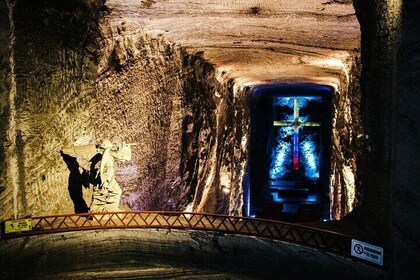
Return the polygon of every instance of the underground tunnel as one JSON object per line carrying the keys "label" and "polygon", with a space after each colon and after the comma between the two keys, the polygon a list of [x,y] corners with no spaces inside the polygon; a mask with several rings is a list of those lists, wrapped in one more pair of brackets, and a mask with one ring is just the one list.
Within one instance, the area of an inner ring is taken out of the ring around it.
{"label": "underground tunnel", "polygon": [[278,85],[254,88],[250,98],[251,116],[249,166],[249,186],[245,187],[245,203],[245,212],[247,216],[252,216],[294,221],[313,221],[330,219],[330,201],[329,186],[331,150],[330,149],[332,109],[331,101],[332,93],[332,88],[326,86],[308,85]]}
{"label": "underground tunnel", "polygon": [[[416,279],[418,275],[418,188],[413,176],[418,168],[415,150],[418,143],[416,110],[418,101],[417,77],[419,4],[414,1],[323,1],[319,0],[287,1],[116,0],[92,1],[7,0],[0,3],[0,178],[0,219],[2,223],[0,278],[130,278],[197,279],[317,279],[339,275],[340,279]],[[351,256],[352,239],[372,245],[370,253],[381,252],[382,264]],[[22,227],[22,232],[7,233],[6,224]]]}

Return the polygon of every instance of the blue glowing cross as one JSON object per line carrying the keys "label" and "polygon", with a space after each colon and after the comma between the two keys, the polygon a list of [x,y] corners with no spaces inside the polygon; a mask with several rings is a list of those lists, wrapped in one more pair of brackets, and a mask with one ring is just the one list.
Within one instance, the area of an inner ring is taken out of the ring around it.
{"label": "blue glowing cross", "polygon": [[316,122],[299,122],[299,101],[295,97],[294,102],[294,120],[291,122],[274,121],[273,124],[275,126],[293,126],[294,128],[293,143],[293,170],[298,170],[299,160],[299,128],[302,127],[320,127],[321,125],[320,123]]}

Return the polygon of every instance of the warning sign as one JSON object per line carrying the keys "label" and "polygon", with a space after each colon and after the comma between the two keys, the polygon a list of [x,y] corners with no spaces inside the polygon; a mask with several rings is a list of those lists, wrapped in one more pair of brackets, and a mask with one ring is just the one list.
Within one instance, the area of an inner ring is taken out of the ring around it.
{"label": "warning sign", "polygon": [[4,234],[20,232],[25,231],[31,231],[32,229],[32,219],[28,218],[26,219],[13,220],[5,221],[4,223],[5,229]]}
{"label": "warning sign", "polygon": [[374,263],[379,265],[383,265],[383,248],[379,247],[353,239],[352,241],[351,248],[351,255],[360,258]]}

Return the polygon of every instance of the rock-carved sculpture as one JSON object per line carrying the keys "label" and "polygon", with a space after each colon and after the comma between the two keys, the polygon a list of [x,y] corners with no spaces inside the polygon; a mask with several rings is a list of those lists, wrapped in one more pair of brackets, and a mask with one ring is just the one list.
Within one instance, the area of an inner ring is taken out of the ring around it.
{"label": "rock-carved sculpture", "polygon": [[[64,160],[67,162],[69,156],[80,162],[81,169],[84,171],[79,174],[84,174],[88,173],[90,175],[81,177],[80,180],[87,180],[89,185],[93,187],[92,196],[90,203],[89,212],[114,212],[119,211],[119,207],[122,191],[115,177],[115,170],[114,165],[115,161],[128,162],[131,158],[131,146],[136,143],[115,145],[109,140],[104,138],[99,145],[86,145],[67,148],[63,148],[61,152]],[[76,200],[72,198],[75,204]]]}
{"label": "rock-carved sculpture", "polygon": [[122,193],[121,189],[115,178],[115,173],[114,164],[115,160],[123,161],[127,161],[131,160],[131,144],[123,144],[114,149],[113,150],[114,145],[109,140],[105,139],[101,143],[98,148],[101,150],[102,156],[100,162],[100,167],[98,175],[97,173],[97,178],[100,183],[94,187],[93,199],[91,208],[91,212],[111,212],[119,210],[119,204]]}

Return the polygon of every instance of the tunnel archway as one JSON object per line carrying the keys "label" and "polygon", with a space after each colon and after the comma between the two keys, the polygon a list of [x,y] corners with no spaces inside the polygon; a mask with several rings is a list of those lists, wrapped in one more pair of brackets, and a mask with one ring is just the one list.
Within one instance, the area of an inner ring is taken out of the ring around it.
{"label": "tunnel archway", "polygon": [[[398,6],[403,1],[395,1],[390,4],[392,2],[386,1],[381,1],[362,4],[362,1],[354,1],[356,4],[359,3],[359,16],[361,18],[365,18],[365,28],[364,30],[365,42],[368,42],[362,51],[369,58],[364,61],[365,73],[372,73],[365,77],[366,84],[371,85],[365,88],[364,92],[366,97],[367,97],[369,93],[368,102],[373,110],[364,109],[364,111],[368,114],[367,119],[369,120],[368,124],[370,124],[370,131],[369,135],[371,140],[369,142],[366,146],[366,149],[373,149],[371,155],[377,155],[377,157],[371,158],[371,166],[365,169],[365,174],[367,174],[368,169],[374,171],[370,174],[374,174],[370,178],[366,185],[370,187],[365,197],[370,199],[364,199],[364,209],[367,210],[363,212],[364,218],[367,217],[368,222],[373,222],[369,234],[376,236],[383,237],[386,239],[392,235],[386,229],[391,228],[389,225],[391,220],[392,212],[390,208],[391,201],[399,205],[406,205],[410,204],[405,197],[413,198],[413,193],[411,181],[408,183],[404,183],[404,187],[401,192],[404,194],[404,199],[400,199],[395,201],[391,194],[394,192],[392,184],[394,179],[392,174],[388,175],[390,166],[395,162],[391,155],[392,162],[388,156],[393,153],[388,153],[388,146],[382,149],[382,143],[389,144],[386,140],[390,134],[394,133],[393,129],[389,128],[393,120],[389,121],[389,112],[393,112],[395,108],[393,101],[392,103],[393,89],[394,87],[392,83],[394,75],[395,62],[390,59],[382,59],[385,58],[392,57],[395,55],[394,51],[398,49],[394,46],[398,45],[399,28],[400,20],[397,18],[401,15]],[[52,159],[44,160],[44,154],[51,154],[50,150],[34,153],[35,149],[31,143],[37,143],[37,141],[31,142],[31,139],[38,139],[33,137],[38,135],[42,138],[49,141],[42,142],[42,147],[61,147],[66,141],[71,142],[73,135],[59,135],[60,142],[53,138],[51,139],[40,133],[36,125],[31,125],[34,123],[40,123],[37,118],[32,117],[36,115],[27,112],[26,104],[33,104],[26,101],[18,104],[17,108],[19,112],[25,112],[24,116],[31,116],[30,120],[34,119],[34,122],[26,122],[26,118],[20,118],[18,123],[21,125],[17,127],[10,126],[8,131],[2,129],[2,136],[7,134],[14,135],[23,136],[22,141],[24,148],[21,153],[15,154],[18,156],[35,154],[33,162],[37,163],[36,168],[29,168],[32,166],[22,166],[26,169],[35,171],[33,173],[25,175],[26,179],[22,177],[20,188],[18,184],[11,185],[9,182],[15,182],[12,180],[5,180],[1,182],[0,190],[2,193],[2,212],[5,217],[9,217],[13,211],[12,207],[9,205],[15,205],[15,217],[18,212],[21,216],[27,213],[39,213],[40,209],[39,205],[44,205],[48,207],[48,211],[67,211],[68,208],[62,206],[66,206],[66,200],[62,199],[63,196],[61,191],[55,186],[60,186],[66,176],[61,175],[59,176],[56,174],[60,174],[54,167],[54,160]],[[55,91],[55,87],[44,87],[50,83],[51,72],[49,74],[49,67],[46,67],[48,71],[44,71],[38,72],[39,69],[43,69],[42,65],[33,68],[37,71],[32,72],[28,70],[28,73],[35,73],[37,77],[34,79],[42,81],[38,88],[36,83],[22,83],[22,79],[18,82],[20,92],[29,92],[28,96],[33,96],[36,101],[40,101],[44,100],[37,95],[42,91],[35,90],[33,91],[28,91],[26,85],[30,85],[30,89],[45,88],[45,93],[57,96],[59,100],[84,100],[84,96],[83,94],[80,99],[79,96],[75,94],[75,98],[71,97],[74,96],[68,94],[72,92],[71,88],[82,89],[91,89],[95,86],[83,84],[79,86],[79,83],[72,83],[72,79],[63,79],[65,85],[73,85],[71,86],[60,87],[61,83],[57,83],[59,90]],[[351,40],[350,36],[344,38],[341,40],[333,40],[337,38],[332,38],[329,40],[322,38],[322,44],[318,45],[327,50],[329,53],[330,49],[349,50],[353,49],[349,43]],[[351,18],[351,14],[342,15],[344,14],[336,15],[332,14],[320,16],[320,12],[326,9],[328,12],[328,7],[332,7],[338,3],[348,3],[352,1],[345,0],[347,1],[332,1],[320,3],[321,7],[317,8],[315,17],[317,18],[317,22],[321,19],[331,18],[335,17],[340,18],[340,22],[345,22],[345,18]],[[60,116],[56,119],[51,119],[53,120],[48,122],[51,123],[52,131],[62,131],[62,119],[64,124],[68,120],[72,120],[76,119],[69,113],[75,110],[71,108],[67,110],[64,106],[64,110],[55,116]],[[20,61],[27,65],[31,65],[33,60],[39,61],[43,61],[42,59],[38,59],[39,57],[27,55],[21,52],[24,48],[30,50],[30,54],[37,54],[42,58],[44,52],[39,52],[37,48],[32,49],[30,48],[31,44],[19,43],[23,46],[19,57],[24,57]],[[307,36],[301,36],[302,32],[298,32],[297,38],[284,36],[280,36],[278,32],[276,34],[276,38],[279,37],[289,39],[290,42],[296,42],[295,48],[294,52],[299,52],[297,45],[308,45],[308,49],[310,49],[309,43],[311,44],[315,44],[313,40],[307,38]],[[121,54],[121,49],[123,45],[123,40],[119,40],[114,52],[113,47],[108,48],[113,51],[113,55],[120,56],[118,62],[125,62],[124,53],[125,49]],[[252,8],[251,11],[259,12],[253,15],[256,21],[260,21],[257,14],[264,16],[272,12],[264,5],[259,8]],[[59,62],[58,58],[68,58],[68,53],[64,53],[61,56],[59,51],[56,55],[51,55],[52,51],[51,48],[43,48],[48,56],[48,58],[54,58],[54,63]],[[10,146],[6,141],[4,147],[11,147],[10,149],[6,150],[8,158],[3,161],[5,162],[10,159],[14,159],[14,146],[20,146],[12,141]],[[406,178],[410,178],[410,180],[414,180],[410,169],[413,169],[413,161],[409,161],[404,158],[400,162],[409,162],[409,168],[399,168],[399,170],[407,170],[408,174],[407,176],[400,176]],[[271,40],[266,42],[270,46],[274,46],[274,50],[279,49],[288,50],[290,46],[284,47],[284,41],[280,42],[281,48],[278,48]],[[74,134],[77,135],[86,132],[82,132],[82,127],[80,123],[74,122]],[[405,208],[396,208],[398,215],[406,217],[409,221],[411,216],[406,215],[407,212]],[[217,56],[213,56],[213,61],[221,65],[226,65],[228,64]],[[415,5],[413,4],[407,4],[409,12],[405,11],[406,15],[406,20],[410,23],[411,12],[412,13],[410,5]],[[154,30],[159,29],[155,26],[161,27],[165,30],[164,25],[159,22],[149,29]],[[245,43],[240,41],[241,37],[232,42],[232,45],[239,45]],[[377,100],[384,101],[389,105],[387,106],[375,106],[378,104]],[[35,105],[28,108],[43,108],[43,110],[47,111],[48,107],[39,106],[34,102]],[[114,27],[119,30],[113,33],[118,34],[125,30],[126,27]],[[411,61],[411,56],[405,53],[401,56],[408,61]],[[71,64],[78,65],[79,59],[76,54],[74,57],[74,63],[68,63]],[[402,104],[412,104],[412,94],[408,95],[409,101]],[[406,133],[399,133],[403,136],[397,136],[405,139],[411,139],[414,137],[405,137]],[[33,110],[38,114],[43,117],[45,116],[44,111],[37,112],[39,111]],[[89,115],[82,118],[76,118],[82,121],[90,119]],[[329,32],[329,30],[325,28],[325,32],[331,34],[338,34],[342,32]],[[30,39],[31,37],[26,34],[33,34],[30,32],[20,32]],[[136,54],[137,49],[132,52],[130,48],[128,52],[129,55]],[[15,111],[8,108],[4,115],[6,117],[8,116],[7,112],[13,112]],[[411,230],[411,221],[402,224],[402,226],[409,225]],[[20,73],[17,73],[19,77],[25,76],[25,71]],[[44,34],[42,35],[47,41],[51,41],[49,37]],[[76,108],[80,107],[80,103],[76,102],[71,102],[74,103]],[[277,24],[277,26],[281,26],[283,30],[290,30],[285,27],[284,29],[282,24]],[[395,143],[391,142],[390,149],[394,149]],[[42,23],[48,27],[48,21],[43,20]],[[75,93],[88,92],[84,90],[80,91],[76,89]],[[54,208],[53,202],[60,206],[59,208]],[[80,111],[83,112],[85,108],[89,108],[88,106],[82,107]],[[317,32],[306,32],[306,34],[317,34]],[[96,75],[92,75],[91,81],[96,79]],[[203,20],[201,16],[197,17],[201,23]],[[214,28],[214,25],[208,25],[213,29],[217,30],[219,28]],[[416,45],[410,42],[406,44],[410,46]],[[303,62],[299,58],[292,61]],[[87,96],[95,96],[91,91]],[[379,222],[374,221],[378,216],[380,217]],[[47,77],[47,82],[43,81],[43,77]],[[115,96],[119,96],[119,92],[115,91]],[[399,231],[401,227],[400,225],[395,227]],[[49,99],[47,104],[54,104]],[[63,67],[64,70],[70,69],[70,67]],[[20,97],[23,101],[26,94]],[[366,46],[374,46],[370,49],[366,48]],[[59,68],[56,73],[60,74],[61,72]],[[83,75],[70,75],[76,77],[82,76]],[[54,186],[54,188],[45,187],[46,185],[50,186]],[[173,25],[172,21],[168,20],[169,24]],[[408,236],[410,235],[405,233],[401,236]],[[220,17],[217,17],[216,21],[220,21]],[[28,204],[26,204],[26,195],[28,199]],[[331,45],[326,44],[325,42],[331,42]],[[33,24],[28,24],[28,26],[36,26]],[[62,34],[64,32],[55,32],[58,34]],[[245,20],[250,22],[250,17]],[[148,57],[147,64],[151,61]],[[341,178],[343,181],[349,178]],[[348,48],[342,47],[347,44]],[[164,45],[161,50],[165,51]],[[71,44],[66,46],[72,48]],[[64,75],[56,75],[59,76],[68,77]],[[217,181],[215,181],[215,185],[217,188]],[[1,167],[2,171],[7,170]],[[127,40],[125,42],[131,42],[133,41]],[[52,65],[49,63],[44,63],[47,65]],[[66,65],[66,63],[61,63],[61,65]],[[362,133],[360,137],[365,137]],[[2,163],[2,167],[5,167],[4,163]],[[29,209],[26,209],[26,205],[28,205]],[[56,25],[50,23],[50,26]],[[310,26],[309,24],[301,26]],[[169,36],[172,33],[167,32]],[[407,36],[405,37],[414,37],[416,36]],[[240,57],[238,54],[234,57]],[[408,131],[409,131],[409,128],[404,128]],[[345,167],[352,166],[350,165],[346,165]],[[114,11],[122,11],[117,9]],[[1,19],[8,18],[6,16]],[[379,28],[381,32],[377,32]],[[189,35],[187,39],[191,39]],[[216,36],[208,36],[212,38]],[[79,42],[79,40],[75,40],[75,42]],[[156,43],[157,47],[160,43]],[[56,81],[60,81],[60,79],[56,79]],[[332,24],[337,25],[337,22]],[[5,81],[9,78],[4,78]],[[25,106],[18,107],[21,105],[25,105]],[[392,19],[394,16],[396,20]],[[369,61],[373,62],[375,63],[369,63]],[[407,67],[403,66],[405,70]],[[410,75],[403,75],[408,77]],[[52,94],[55,92],[59,94]],[[406,230],[410,233],[412,231]],[[82,0],[77,2],[83,2]],[[206,10],[205,8],[200,10]],[[360,13],[363,9],[363,13]],[[86,18],[85,16],[80,18]],[[387,19],[391,17],[391,20]],[[395,23],[395,26],[391,25]],[[418,26],[417,24],[412,26]],[[2,44],[5,46],[8,44]],[[288,56],[291,53],[287,53]],[[161,60],[165,62],[165,59]],[[49,75],[45,75],[46,72]],[[236,76],[240,76],[238,73]],[[175,101],[173,104],[177,104]],[[26,128],[32,128],[29,130]],[[45,130],[41,130],[42,133]],[[11,203],[12,199],[14,203]],[[48,11],[51,12],[50,8]],[[232,69],[231,73],[234,72]],[[170,87],[173,88],[172,84]],[[57,125],[54,124],[56,121]],[[222,47],[227,45],[222,45]],[[15,173],[9,172],[11,174]],[[266,5],[272,4],[270,3]],[[379,24],[375,23],[379,22]],[[206,50],[207,54],[208,50]],[[246,56],[247,60],[248,56]],[[300,40],[293,40],[298,39]]]}
{"label": "tunnel archway", "polygon": [[329,185],[331,152],[332,88],[328,86],[309,84],[274,84],[254,87],[249,100],[251,124],[250,133],[249,172],[249,183],[245,185],[245,215],[294,222],[311,222],[319,220],[326,220],[330,218],[330,190]]}

